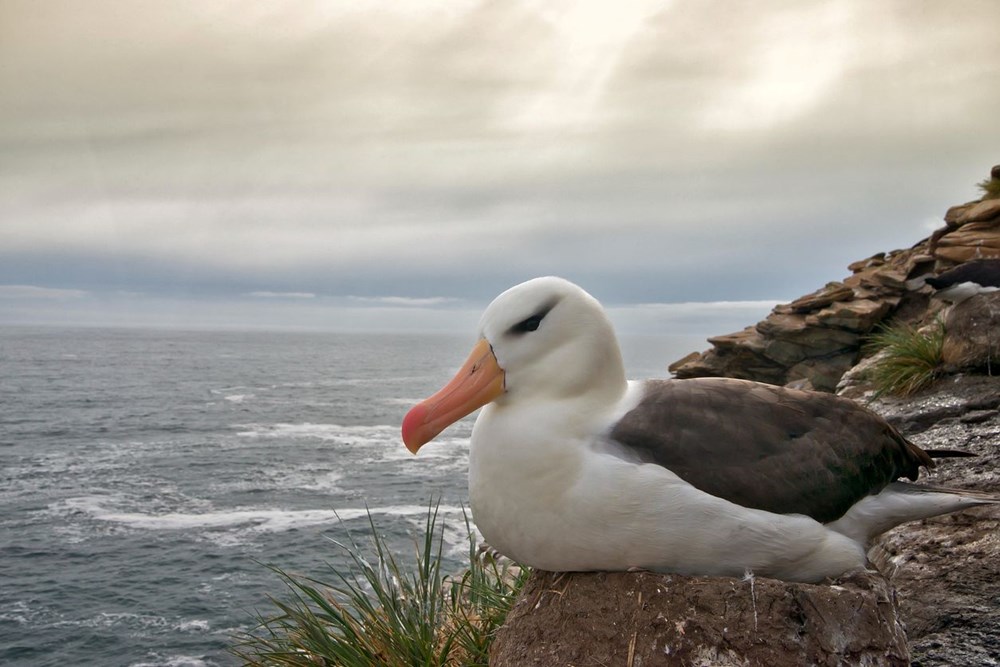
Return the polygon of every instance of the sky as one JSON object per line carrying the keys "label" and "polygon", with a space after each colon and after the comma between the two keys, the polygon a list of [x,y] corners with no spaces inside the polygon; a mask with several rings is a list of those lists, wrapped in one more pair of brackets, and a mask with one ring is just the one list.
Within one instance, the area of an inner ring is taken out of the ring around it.
{"label": "sky", "polygon": [[1000,159],[1000,3],[990,0],[943,3],[923,0],[757,1],[362,0],[0,0],[0,324],[37,323],[398,330],[445,330],[474,326],[479,312],[497,293],[527,278],[553,273],[574,280],[611,307],[617,323],[638,333],[670,328],[719,334],[755,322],[772,307],[847,275],[846,265],[876,252],[910,246],[934,230],[948,206],[979,197],[975,186]]}

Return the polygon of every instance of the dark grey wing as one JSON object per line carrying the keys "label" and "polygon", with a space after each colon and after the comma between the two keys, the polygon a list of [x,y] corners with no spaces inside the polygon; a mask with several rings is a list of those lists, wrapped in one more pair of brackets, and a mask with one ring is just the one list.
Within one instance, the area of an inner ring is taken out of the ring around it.
{"label": "dark grey wing", "polygon": [[877,415],[847,399],[828,394],[803,391],[734,379],[705,378],[648,382],[642,401],[615,425],[609,436],[639,459],[665,466],[696,488],[741,505],[783,514],[801,513],[824,523],[840,518],[856,501],[881,489],[901,476],[916,480],[920,466],[933,467],[933,460]]}
{"label": "dark grey wing", "polygon": [[968,261],[947,271],[936,277],[927,278],[925,282],[935,288],[939,289],[966,282],[972,282],[984,287],[1000,286],[1000,259],[985,259]]}

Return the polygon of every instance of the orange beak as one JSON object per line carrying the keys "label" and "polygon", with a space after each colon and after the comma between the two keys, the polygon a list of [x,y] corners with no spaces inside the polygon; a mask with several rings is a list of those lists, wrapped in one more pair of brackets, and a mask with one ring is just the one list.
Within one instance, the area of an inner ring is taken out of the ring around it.
{"label": "orange beak", "polygon": [[504,393],[504,372],[499,366],[488,341],[482,338],[473,349],[465,363],[450,382],[434,395],[413,407],[404,418],[402,425],[402,437],[406,447],[415,455],[420,447],[430,441],[448,426]]}

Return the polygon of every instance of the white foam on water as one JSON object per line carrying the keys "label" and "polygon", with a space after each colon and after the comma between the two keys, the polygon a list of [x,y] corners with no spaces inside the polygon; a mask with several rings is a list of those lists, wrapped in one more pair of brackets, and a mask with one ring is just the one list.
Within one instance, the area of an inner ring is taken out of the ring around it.
{"label": "white foam on water", "polygon": [[175,625],[173,629],[183,632],[197,632],[202,633],[210,631],[210,623],[206,620],[198,619],[194,619],[181,622]]}
{"label": "white foam on water", "polygon": [[20,600],[4,605],[0,610],[0,622],[4,622],[15,623],[19,625],[34,625],[37,621],[40,612],[34,608],[26,601]]}
{"label": "white foam on water", "polygon": [[162,658],[154,657],[155,662],[146,661],[130,663],[128,667],[209,667],[215,664],[214,662],[207,662],[201,657],[178,655],[180,656],[169,656]]}
{"label": "white foam on water", "polygon": [[227,479],[215,482],[210,487],[214,492],[249,491],[267,491],[297,489],[321,492],[329,494],[342,490],[338,483],[344,477],[343,473],[334,470],[284,466],[258,470],[243,479]]}
{"label": "white foam on water", "polygon": [[383,461],[401,461],[408,465],[419,467],[432,465],[436,468],[449,470],[453,468],[457,470],[465,470],[468,465],[468,454],[470,443],[469,437],[438,438],[423,446],[416,456],[409,452],[398,438],[391,445],[380,448],[358,458],[359,463],[368,464]]}
{"label": "white foam on water", "polygon": [[379,400],[383,404],[393,405],[414,406],[424,400],[424,398],[411,398],[402,397],[398,398],[384,398]]}
{"label": "white foam on water", "polygon": [[199,541],[203,541],[211,543],[217,547],[225,549],[242,547],[252,540],[252,534],[246,531],[210,531],[200,534],[195,538]]}
{"label": "white foam on water", "polygon": [[91,617],[77,620],[65,620],[53,624],[53,626],[67,626],[93,628],[108,628],[122,626],[141,630],[170,628],[172,625],[168,619],[161,616],[148,614],[101,612]]}
{"label": "white foam on water", "polygon": [[286,488],[289,486],[306,490],[323,491],[329,491],[338,489],[337,483],[343,478],[343,474],[333,471],[327,471],[329,472],[292,474],[288,476],[284,485]]}
{"label": "white foam on water", "polygon": [[[253,533],[277,533],[302,528],[349,521],[373,515],[384,515],[408,517],[427,514],[427,505],[394,505],[382,507],[360,508],[287,510],[267,508],[241,508],[193,513],[173,512],[157,514],[118,511],[105,506],[109,496],[87,496],[62,501],[63,508],[71,508],[87,514],[95,520],[142,530],[155,531],[167,531],[198,530],[209,531],[232,529]],[[462,512],[462,508],[454,506],[440,506],[439,515]]]}
{"label": "white foam on water", "polygon": [[231,395],[224,395],[224,400],[234,403],[243,403],[247,399],[255,398],[255,394],[235,394]]}
{"label": "white foam on water", "polygon": [[225,387],[217,389],[209,389],[210,393],[217,395],[221,395],[229,392],[233,392],[239,390],[249,389],[249,387],[242,385],[237,385],[235,386]]}
{"label": "white foam on water", "polygon": [[281,439],[300,438],[342,442],[346,444],[366,444],[383,443],[389,440],[400,440],[400,431],[398,426],[383,425],[365,426],[347,426],[336,424],[319,424],[307,422],[303,423],[281,423],[265,425],[257,424],[243,424],[233,426],[242,430],[237,432],[237,436],[249,438],[268,438]]}

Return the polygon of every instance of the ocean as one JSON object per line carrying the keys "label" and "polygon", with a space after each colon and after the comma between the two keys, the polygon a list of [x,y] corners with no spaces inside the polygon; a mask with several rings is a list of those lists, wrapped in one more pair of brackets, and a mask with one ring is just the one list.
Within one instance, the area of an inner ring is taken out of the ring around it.
{"label": "ocean", "polygon": [[[234,636],[253,627],[255,611],[274,613],[269,596],[281,598],[287,590],[266,564],[324,579],[329,567],[345,567],[348,557],[332,542],[352,535],[362,544],[369,530],[367,511],[400,554],[413,554],[413,536],[422,529],[429,501],[439,502],[449,557],[458,569],[467,545],[463,513],[471,417],[461,421],[414,457],[401,444],[398,425],[409,406],[439,388],[458,367],[475,340],[461,336],[5,327],[0,329],[0,665],[100,665],[194,667],[237,664],[226,651]],[[667,363],[704,346],[702,337],[624,337],[622,345],[630,378],[665,377]]]}

